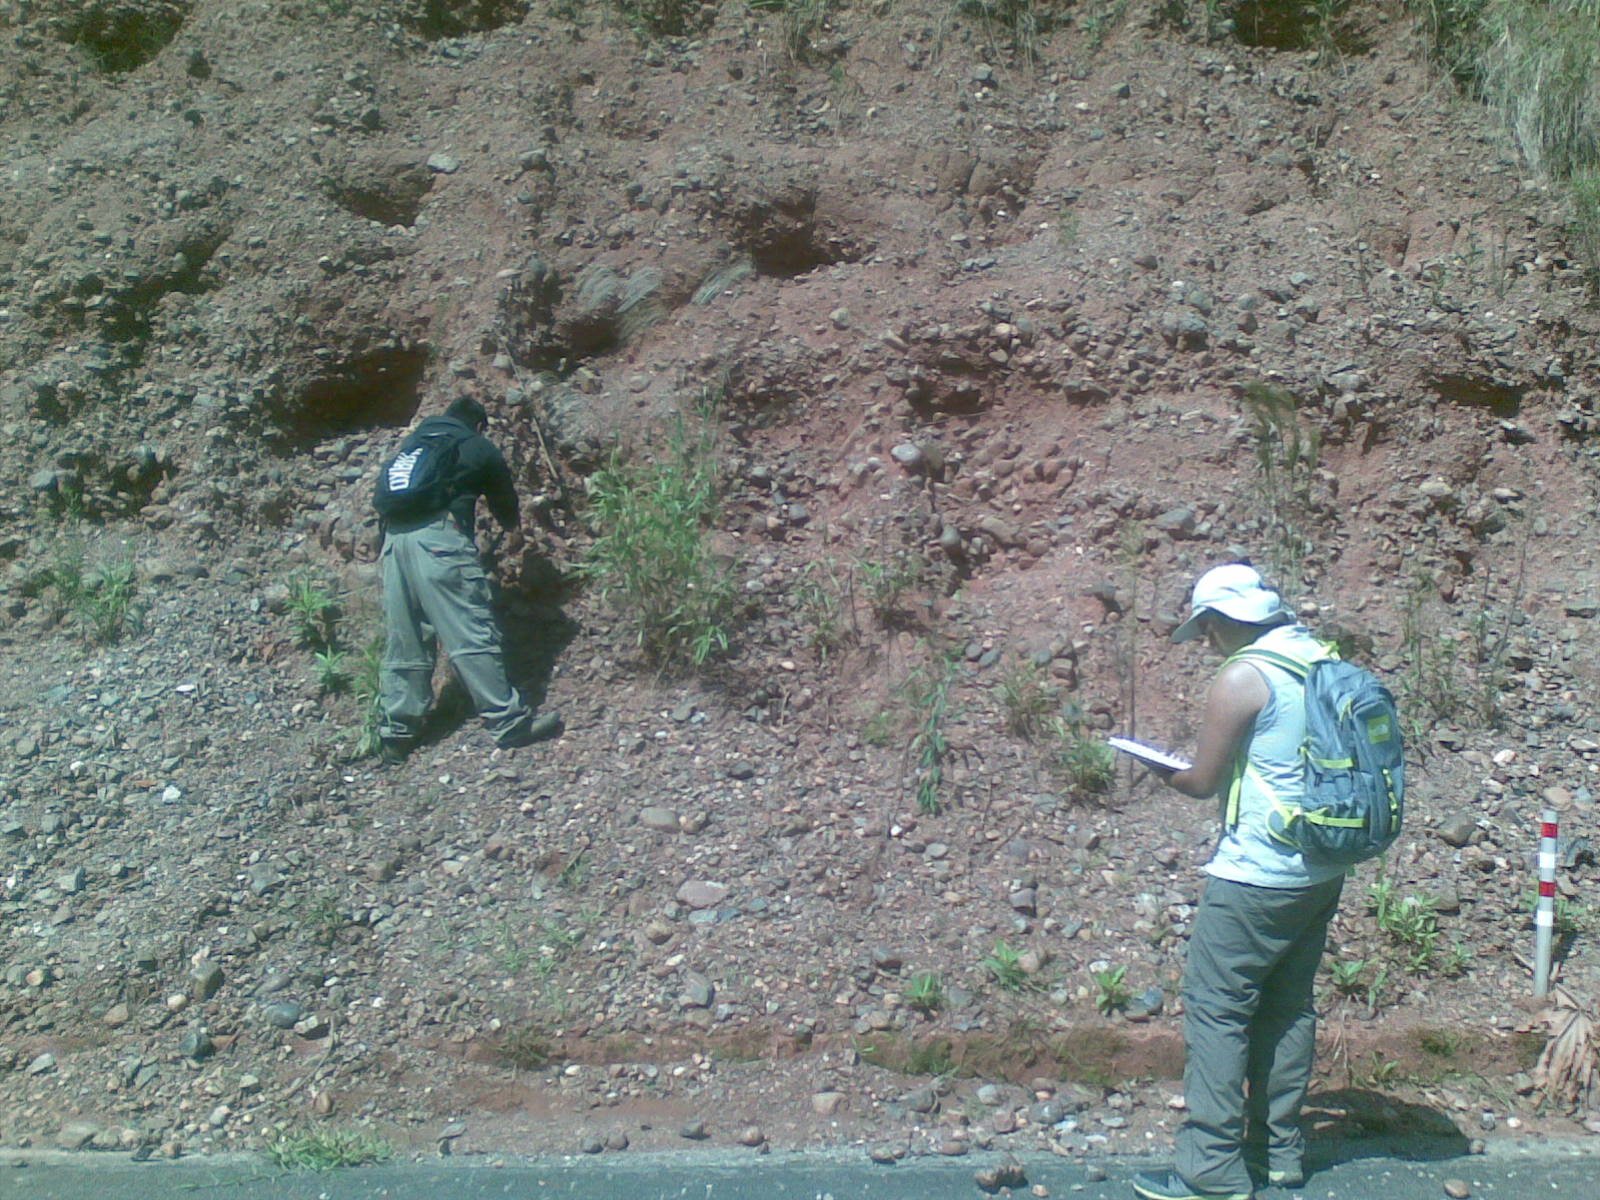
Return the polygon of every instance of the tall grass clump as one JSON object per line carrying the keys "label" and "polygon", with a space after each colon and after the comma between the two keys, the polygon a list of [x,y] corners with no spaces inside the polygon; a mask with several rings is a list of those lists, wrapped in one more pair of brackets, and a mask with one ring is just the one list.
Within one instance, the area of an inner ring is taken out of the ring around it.
{"label": "tall grass clump", "polygon": [[1600,0],[1493,0],[1484,7],[1485,38],[1480,60],[1480,86],[1485,99],[1501,113],[1531,165],[1557,179],[1568,179],[1577,172],[1600,163]]}
{"label": "tall grass clump", "polygon": [[1595,275],[1600,276],[1600,165],[1576,172],[1569,181],[1572,208],[1571,231],[1574,248]]}
{"label": "tall grass clump", "polygon": [[748,6],[754,10],[779,14],[780,42],[786,59],[793,63],[807,63],[811,60],[813,39],[824,28],[833,7],[833,0],[748,0]]}
{"label": "tall grass clump", "polygon": [[637,643],[648,659],[662,667],[697,666],[728,648],[737,595],[731,569],[714,551],[708,533],[720,511],[719,474],[715,432],[690,433],[680,420],[663,452],[653,459],[631,462],[618,454],[589,480],[590,515],[597,535],[581,571],[599,586],[601,596],[632,625]]}
{"label": "tall grass clump", "polygon": [[1594,273],[1600,273],[1600,135],[1600,0],[1407,0],[1429,36],[1436,56],[1462,87],[1497,111],[1531,167],[1567,187],[1572,210],[1574,248]]}
{"label": "tall grass clump", "polygon": [[1056,21],[1054,0],[957,0],[956,8],[961,14],[979,20],[992,34],[997,32],[1004,36],[1018,55],[1031,64],[1039,58],[1039,38],[1051,29]]}

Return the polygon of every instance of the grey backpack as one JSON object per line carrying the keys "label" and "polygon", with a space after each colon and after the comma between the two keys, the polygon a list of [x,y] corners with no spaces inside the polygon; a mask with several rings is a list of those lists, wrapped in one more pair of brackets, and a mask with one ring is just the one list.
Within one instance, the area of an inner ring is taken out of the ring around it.
{"label": "grey backpack", "polygon": [[[1305,771],[1305,793],[1303,804],[1282,803],[1274,797],[1268,819],[1268,835],[1319,865],[1351,865],[1383,853],[1400,834],[1404,811],[1404,753],[1397,709],[1392,694],[1369,671],[1341,659],[1330,645],[1324,657],[1307,661],[1265,648],[1245,647],[1228,661],[1255,661],[1276,665],[1305,683],[1306,736],[1300,752]],[[1230,805],[1230,822],[1236,819],[1236,797]]]}

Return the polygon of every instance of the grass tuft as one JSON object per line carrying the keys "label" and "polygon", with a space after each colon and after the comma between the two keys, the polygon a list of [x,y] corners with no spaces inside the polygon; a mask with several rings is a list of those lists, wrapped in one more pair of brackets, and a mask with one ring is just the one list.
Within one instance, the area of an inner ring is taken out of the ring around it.
{"label": "grass tuft", "polygon": [[267,1156],[278,1166],[285,1169],[321,1171],[384,1162],[393,1156],[393,1146],[381,1136],[358,1130],[307,1129],[279,1133],[266,1147]]}
{"label": "grass tuft", "polygon": [[1081,716],[1075,706],[1069,706],[1065,715],[1052,718],[1049,724],[1050,735],[1047,760],[1054,773],[1061,778],[1072,797],[1079,799],[1108,792],[1115,779],[1115,754],[1105,742],[1085,730]]}

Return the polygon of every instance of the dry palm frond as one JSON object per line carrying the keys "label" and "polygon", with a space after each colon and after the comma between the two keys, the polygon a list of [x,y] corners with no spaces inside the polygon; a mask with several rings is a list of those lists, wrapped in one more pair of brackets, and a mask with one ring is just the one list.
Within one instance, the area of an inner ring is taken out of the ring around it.
{"label": "dry palm frond", "polygon": [[1542,1025],[1549,1031],[1549,1040],[1542,1051],[1534,1070],[1534,1079],[1548,1100],[1572,1109],[1591,1095],[1600,1066],[1600,1044],[1597,1040],[1594,1022],[1569,993],[1557,987],[1551,994],[1551,1005],[1536,1016],[1534,1026]]}

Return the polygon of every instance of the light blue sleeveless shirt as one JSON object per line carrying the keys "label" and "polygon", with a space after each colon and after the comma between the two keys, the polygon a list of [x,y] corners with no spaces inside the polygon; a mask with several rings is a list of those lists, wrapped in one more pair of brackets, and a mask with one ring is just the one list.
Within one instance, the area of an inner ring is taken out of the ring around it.
{"label": "light blue sleeveless shirt", "polygon": [[[1268,837],[1266,820],[1272,803],[1262,784],[1272,789],[1281,802],[1299,804],[1304,798],[1304,775],[1299,752],[1306,733],[1304,686],[1294,675],[1273,664],[1249,661],[1269,685],[1270,699],[1256,717],[1248,745],[1247,768],[1240,792],[1237,824],[1227,828],[1227,794],[1222,797],[1223,834],[1206,871],[1214,877],[1265,888],[1304,888],[1324,882],[1344,874],[1343,867],[1307,866],[1302,856]],[[1321,645],[1304,625],[1275,626],[1257,639],[1252,645],[1300,659],[1312,659],[1322,655]]]}

